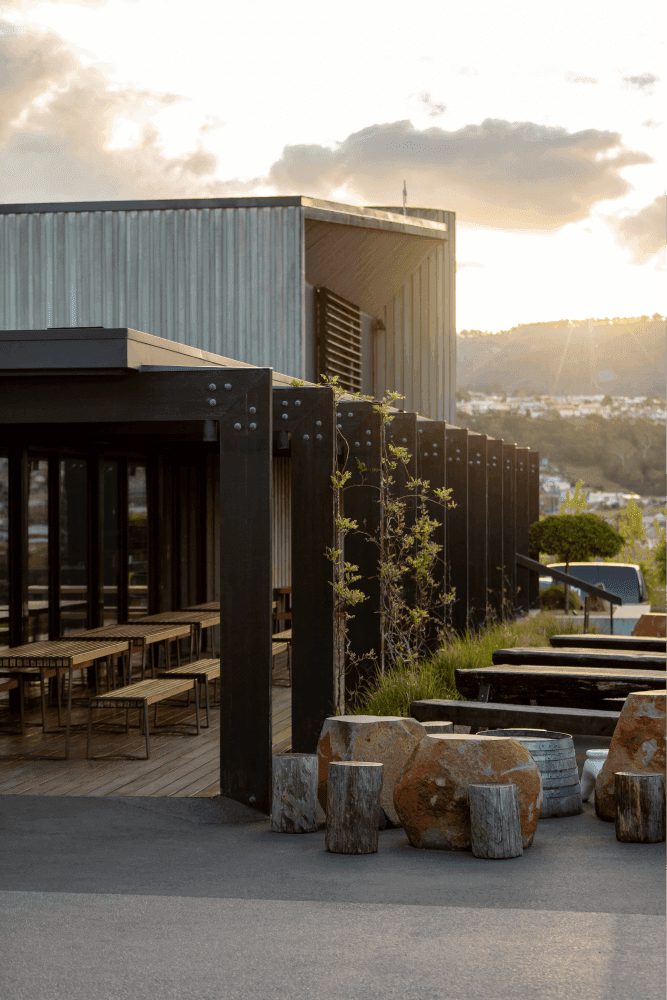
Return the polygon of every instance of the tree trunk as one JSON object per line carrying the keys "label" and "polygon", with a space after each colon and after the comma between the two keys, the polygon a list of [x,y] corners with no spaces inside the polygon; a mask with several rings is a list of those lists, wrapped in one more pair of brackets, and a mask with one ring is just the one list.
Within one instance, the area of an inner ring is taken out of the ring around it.
{"label": "tree trunk", "polygon": [[328,766],[327,813],[325,846],[328,852],[344,854],[365,854],[376,853],[378,849],[378,815],[380,811],[380,795],[382,783],[383,764],[362,762],[331,762]]}
{"label": "tree trunk", "polygon": [[[564,588],[564,609],[565,615],[569,615],[569,584],[565,581]],[[566,574],[569,574],[569,560],[566,560],[566,568],[565,570]]]}
{"label": "tree trunk", "polygon": [[428,735],[437,735],[449,733],[453,734],[454,730],[454,724],[449,721],[430,721],[421,723]]}
{"label": "tree trunk", "polygon": [[271,826],[272,831],[284,833],[309,833],[317,830],[317,803],[318,759],[316,754],[285,753],[273,755],[272,817]]}
{"label": "tree trunk", "polygon": [[471,835],[472,851],[475,857],[487,859],[502,859],[518,857],[523,854],[522,836],[517,790],[515,784],[477,784],[472,783],[468,786],[470,805]]}
{"label": "tree trunk", "polygon": [[627,843],[656,843],[665,841],[665,777],[663,773],[641,774],[619,772],[615,773],[616,840]]}

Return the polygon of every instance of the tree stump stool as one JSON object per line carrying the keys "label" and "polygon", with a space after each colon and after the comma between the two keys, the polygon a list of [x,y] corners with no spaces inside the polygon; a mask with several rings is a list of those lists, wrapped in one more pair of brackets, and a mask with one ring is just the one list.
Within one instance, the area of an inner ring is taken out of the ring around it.
{"label": "tree stump stool", "polygon": [[328,765],[327,810],[325,844],[327,852],[343,854],[367,854],[376,853],[378,849],[378,815],[384,765],[373,762],[333,762]]}
{"label": "tree stump stool", "polygon": [[616,809],[615,820],[617,841],[628,843],[657,843],[665,841],[665,777],[662,773],[644,774],[636,774],[625,772],[617,772],[615,776],[615,801]]}
{"label": "tree stump stool", "polygon": [[273,755],[272,774],[272,808],[271,831],[292,834],[313,832],[317,830],[317,789],[318,763],[316,754],[289,753]]}
{"label": "tree stump stool", "polygon": [[493,784],[469,783],[468,788],[470,804],[470,823],[472,852],[475,857],[486,859],[507,859],[522,856],[523,852],[521,828],[517,789],[514,784]]}
{"label": "tree stump stool", "polygon": [[454,732],[454,725],[451,721],[431,721],[420,723],[428,735],[437,735]]}

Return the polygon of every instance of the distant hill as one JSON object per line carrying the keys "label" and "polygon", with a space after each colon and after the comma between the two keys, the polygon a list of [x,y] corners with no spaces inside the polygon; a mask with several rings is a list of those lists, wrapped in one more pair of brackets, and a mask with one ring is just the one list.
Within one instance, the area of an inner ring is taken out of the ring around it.
{"label": "distant hill", "polygon": [[664,398],[666,365],[665,321],[656,315],[650,318],[568,320],[523,325],[495,334],[464,330],[457,334],[457,387],[482,391],[498,387],[508,394],[520,389],[553,395],[605,394],[630,396],[657,395]]}

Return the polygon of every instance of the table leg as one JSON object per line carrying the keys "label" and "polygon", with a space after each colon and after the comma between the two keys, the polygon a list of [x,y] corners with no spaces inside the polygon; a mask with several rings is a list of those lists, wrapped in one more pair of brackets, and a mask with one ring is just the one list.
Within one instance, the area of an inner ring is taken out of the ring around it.
{"label": "table leg", "polygon": [[46,703],[44,679],[44,668],[40,667],[40,692],[41,702],[42,724],[43,732],[47,733],[46,722]]}
{"label": "table leg", "polygon": [[194,682],[195,694],[195,701],[196,723],[196,729],[197,735],[200,735],[200,708],[199,704],[200,698],[199,683],[196,679]]}
{"label": "table leg", "polygon": [[87,731],[86,758],[90,757],[91,730],[92,732],[92,698],[89,704],[88,708]]}
{"label": "table leg", "polygon": [[209,686],[209,681],[207,677],[205,682],[206,716],[206,727],[210,729],[210,709]]}
{"label": "table leg", "polygon": [[149,729],[148,710],[148,704],[147,699],[144,703],[144,721],[146,740],[146,759],[149,759],[150,755]]}
{"label": "table leg", "polygon": [[65,758],[68,759],[69,755],[70,735],[71,717],[72,691],[72,665],[70,662],[68,674],[68,700],[67,705],[66,728],[65,751]]}

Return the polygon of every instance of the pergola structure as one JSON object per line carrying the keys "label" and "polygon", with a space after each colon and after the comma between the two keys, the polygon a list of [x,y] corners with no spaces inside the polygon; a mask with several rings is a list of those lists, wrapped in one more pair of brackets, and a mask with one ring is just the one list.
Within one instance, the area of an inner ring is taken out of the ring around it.
{"label": "pergola structure", "polygon": [[[31,469],[41,462],[48,478],[45,609],[49,637],[57,638],[63,630],[63,511],[68,504],[83,530],[82,623],[90,629],[104,623],[109,566],[116,575],[115,612],[118,621],[125,620],[132,597],[128,576],[128,476],[135,463],[145,465],[148,515],[147,611],[155,613],[213,599],[220,601],[221,717],[220,792],[265,812],[270,809],[271,741],[271,659],[275,507],[273,462],[276,456],[289,458],[289,513],[281,529],[290,552],[292,603],[292,749],[312,753],[323,723],[334,707],[334,618],[333,567],[325,552],[335,544],[331,480],[342,436],[352,472],[359,456],[370,469],[380,466],[380,418],[371,403],[349,398],[335,408],[332,390],[296,382],[267,368],[257,368],[132,330],[84,329],[0,332],[0,461],[6,461],[8,562],[4,565],[0,541],[0,592],[6,592],[9,630],[4,645],[16,646],[30,640]],[[528,556],[528,524],[537,517],[537,454],[411,413],[396,412],[388,433],[412,453],[413,470],[436,486],[451,486],[456,507],[442,518],[437,539],[445,550],[443,579],[457,590],[452,624],[459,629],[481,622],[489,612],[528,606],[528,586],[516,592],[516,551]],[[359,565],[368,599],[356,608],[350,627],[351,649],[360,656],[379,647],[377,563],[374,547],[353,534],[347,538],[346,559]],[[371,473],[369,482],[345,493],[345,512],[372,534],[379,523]],[[67,492],[66,462],[77,460],[82,491],[76,501]],[[112,544],[115,562],[109,559],[109,510],[119,500]],[[115,469],[111,501],[104,472]]]}

